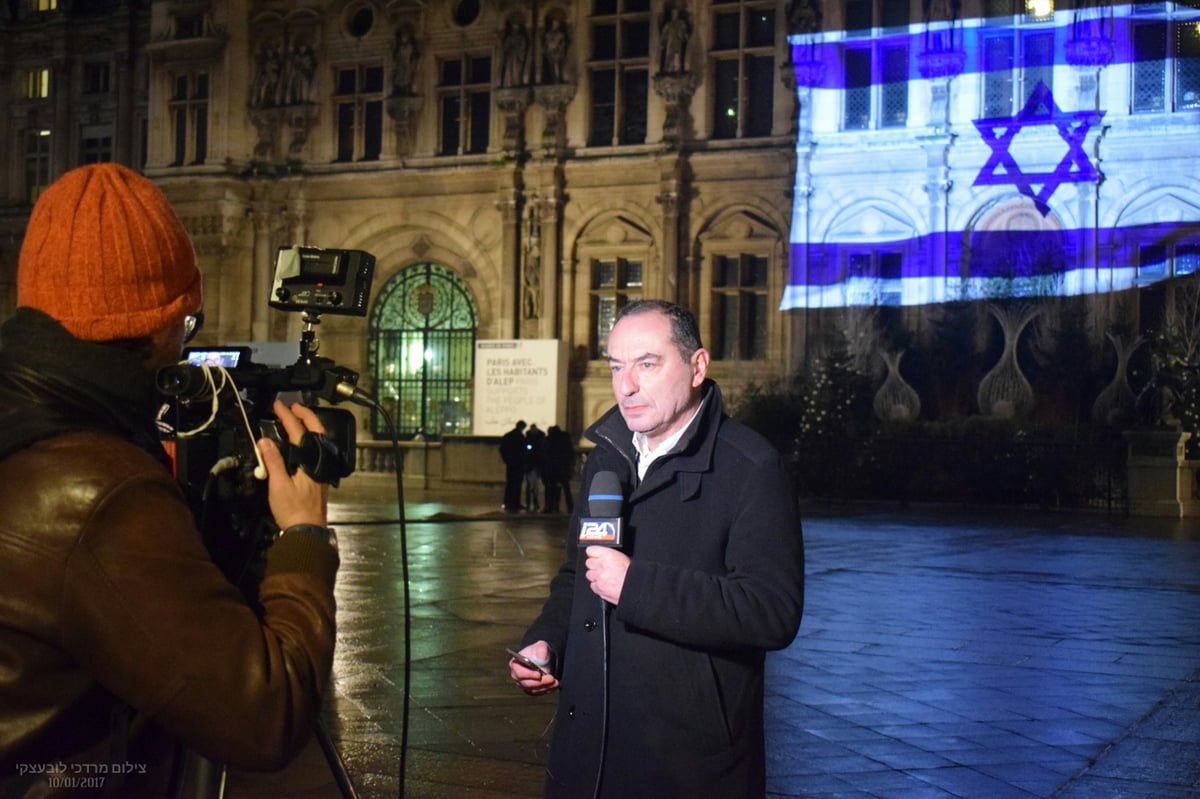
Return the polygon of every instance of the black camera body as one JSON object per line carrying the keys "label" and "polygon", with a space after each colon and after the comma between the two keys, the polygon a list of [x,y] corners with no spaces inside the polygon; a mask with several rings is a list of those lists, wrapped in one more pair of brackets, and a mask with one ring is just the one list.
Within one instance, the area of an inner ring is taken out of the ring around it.
{"label": "black camera body", "polygon": [[[228,426],[274,439],[292,471],[301,466],[314,480],[334,485],[353,472],[356,443],[354,417],[348,411],[317,405],[315,400],[340,401],[356,383],[359,375],[324,358],[311,357],[290,366],[274,368],[252,362],[249,347],[188,348],[181,363],[160,369],[156,378],[157,388],[174,417],[168,425],[177,440],[191,438],[187,431],[199,429],[216,410],[214,435]],[[294,393],[319,416],[327,432],[324,436],[308,433],[300,444],[292,445],[279,427],[273,411],[273,400],[281,394]],[[213,464],[226,457],[237,457],[254,468],[258,460],[251,445],[240,451],[217,451]]]}
{"label": "black camera body", "polygon": [[[229,579],[253,597],[260,576],[261,556],[278,532],[270,513],[257,444],[259,438],[270,438],[277,445],[291,473],[301,468],[315,480],[335,486],[354,471],[356,452],[356,419],[348,410],[317,404],[319,396],[333,401],[339,386],[355,383],[357,374],[318,357],[286,367],[269,367],[251,362],[245,346],[185,350],[186,361],[159,370],[155,382],[165,405],[159,419],[162,436],[173,456],[176,475],[212,557]],[[316,414],[326,431],[324,435],[308,432],[294,445],[274,415],[274,399],[292,393]]]}
{"label": "black camera body", "polygon": [[[275,441],[291,473],[301,468],[314,480],[335,486],[356,469],[356,419],[349,411],[329,406],[348,399],[367,406],[375,403],[357,387],[358,373],[316,355],[319,348],[314,331],[321,313],[365,316],[375,259],[368,252],[304,247],[280,247],[277,256],[275,283],[271,307],[304,313],[305,326],[296,362],[284,367],[253,363],[250,347],[222,346],[185,349],[183,361],[160,369],[155,380],[163,405],[159,418],[161,437],[174,458],[176,477],[188,501],[212,557],[228,578],[251,598],[256,594],[262,557],[278,530],[270,513],[265,475],[256,442],[265,437]],[[274,400],[300,401],[317,415],[326,431],[324,435],[309,432],[293,444],[275,417]]]}

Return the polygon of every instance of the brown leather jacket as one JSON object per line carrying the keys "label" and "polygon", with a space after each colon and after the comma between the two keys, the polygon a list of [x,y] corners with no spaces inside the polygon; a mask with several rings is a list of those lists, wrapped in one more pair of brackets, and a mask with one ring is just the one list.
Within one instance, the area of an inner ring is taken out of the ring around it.
{"label": "brown leather jacket", "polygon": [[66,795],[159,796],[173,777],[175,740],[211,760],[242,768],[268,770],[284,766],[310,737],[331,667],[335,636],[334,583],[338,552],[316,536],[300,533],[282,536],[270,548],[258,595],[260,614],[222,574],[205,548],[181,489],[162,463],[144,449],[117,435],[82,430],[41,438],[0,458],[0,798]]}
{"label": "brown leather jacket", "polygon": [[[264,612],[261,621],[213,563],[201,541],[178,486],[161,465],[139,449],[110,435],[81,433],[46,439],[0,461],[0,678],[0,758],[8,768],[3,779],[50,767],[44,778],[97,775],[101,765],[132,765],[128,778],[143,776],[157,783],[166,780],[165,764],[140,762],[138,733],[145,721],[181,739],[209,759],[251,769],[278,769],[293,757],[311,733],[331,666],[334,643],[334,577],[338,562],[336,551],[311,535],[283,536],[272,546],[259,596]],[[113,697],[135,710],[127,755],[120,752],[121,722],[112,720]]]}

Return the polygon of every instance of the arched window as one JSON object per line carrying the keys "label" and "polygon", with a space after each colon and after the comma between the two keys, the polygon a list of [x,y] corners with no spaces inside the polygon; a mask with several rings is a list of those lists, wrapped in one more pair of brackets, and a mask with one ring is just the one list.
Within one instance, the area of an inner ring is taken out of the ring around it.
{"label": "arched window", "polygon": [[[421,431],[430,436],[471,433],[472,422],[471,402],[477,311],[466,285],[448,268],[431,262],[410,266],[391,278],[381,290],[371,315],[370,367],[375,380],[377,395],[403,438]],[[375,412],[372,429],[377,436],[388,434],[383,419]]]}

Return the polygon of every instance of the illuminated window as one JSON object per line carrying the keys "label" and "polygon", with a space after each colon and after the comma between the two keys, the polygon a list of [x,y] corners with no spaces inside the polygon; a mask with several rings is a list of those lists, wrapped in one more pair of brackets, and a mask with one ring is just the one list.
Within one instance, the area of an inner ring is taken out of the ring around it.
{"label": "illuminated window", "polygon": [[1055,61],[1054,30],[1033,30],[1010,32],[985,37],[983,45],[984,76],[982,117],[1012,116],[1023,107],[1040,81],[1053,93],[1053,72]]}
{"label": "illuminated window", "polygon": [[591,263],[591,334],[592,358],[599,359],[607,357],[607,342],[617,311],[631,301],[640,298],[643,284],[643,264],[641,260],[615,257],[593,259]]}
{"label": "illuminated window", "polygon": [[901,304],[902,294],[902,274],[903,256],[899,252],[880,250],[868,250],[848,253],[846,257],[847,292],[852,304],[883,306],[897,306]]}
{"label": "illuminated window", "polygon": [[341,162],[378,160],[381,155],[384,107],[384,70],[381,65],[366,64],[339,68],[336,72],[335,109],[337,132],[337,142],[336,161]]}
{"label": "illuminated window", "polygon": [[1144,244],[1138,247],[1137,283],[1147,285],[1165,279],[1181,277],[1195,274],[1200,271],[1200,240],[1190,240],[1177,242]]}
{"label": "illuminated window", "polygon": [[744,0],[718,0],[713,7],[713,138],[724,139],[771,135],[774,89],[777,78],[774,56],[776,32],[775,4]]}
{"label": "illuminated window", "polygon": [[1044,21],[1052,19],[1055,11],[1055,5],[1054,0],[1025,0],[1024,5],[1024,14],[1027,21]]}
{"label": "illuminated window", "polygon": [[767,256],[743,253],[732,255],[715,255],[712,266],[712,318],[711,353],[717,360],[747,360],[764,359],[767,354],[767,337],[769,310],[768,297],[769,260]]}
{"label": "illuminated window", "polygon": [[590,127],[588,141],[589,146],[604,146],[645,143],[647,129],[647,106],[649,86],[650,15],[648,0],[594,0],[588,70],[591,92]]}
{"label": "illuminated window", "polygon": [[844,94],[843,128],[847,130],[862,130],[876,128],[903,127],[907,121],[909,74],[909,47],[904,44],[883,45],[865,42],[861,45],[847,46],[844,52],[846,87]]}
{"label": "illuminated window", "polygon": [[[1180,10],[1170,3],[1166,9],[1160,4],[1139,4],[1139,20],[1132,28],[1133,66],[1132,70],[1131,109],[1133,113],[1146,113],[1200,109],[1200,17],[1194,9]],[[1149,10],[1143,10],[1140,6],[1154,6]]]}
{"label": "illuminated window", "polygon": [[34,4],[34,10],[38,12],[48,12],[57,10],[58,6],[58,0],[33,0]]}
{"label": "illuminated window", "polygon": [[173,167],[186,164],[202,164],[207,158],[208,77],[205,72],[178,74],[174,76],[173,93],[168,105],[171,111],[174,145]]}
{"label": "illuminated window", "polygon": [[465,55],[460,57],[443,59],[439,63],[440,155],[450,155],[486,153],[490,142],[491,76],[491,57]]}
{"label": "illuminated window", "polygon": [[24,168],[26,199],[30,204],[34,203],[40,194],[50,183],[51,131],[46,129],[27,130],[24,139]]}
{"label": "illuminated window", "polygon": [[45,99],[50,97],[50,72],[47,68],[26,71],[24,81],[23,94],[26,99]]}

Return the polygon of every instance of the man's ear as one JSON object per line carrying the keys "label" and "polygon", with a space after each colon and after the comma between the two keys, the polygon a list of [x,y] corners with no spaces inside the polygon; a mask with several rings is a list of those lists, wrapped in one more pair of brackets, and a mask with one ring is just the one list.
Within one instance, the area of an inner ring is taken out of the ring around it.
{"label": "man's ear", "polygon": [[692,355],[691,362],[693,373],[692,386],[695,387],[702,385],[707,375],[707,371],[710,361],[710,354],[705,348],[699,348]]}

